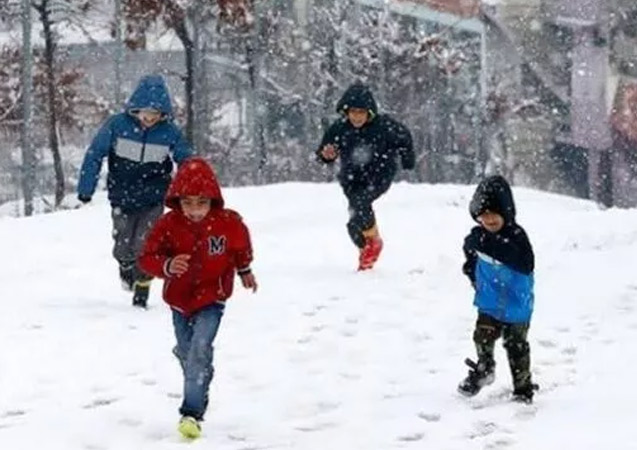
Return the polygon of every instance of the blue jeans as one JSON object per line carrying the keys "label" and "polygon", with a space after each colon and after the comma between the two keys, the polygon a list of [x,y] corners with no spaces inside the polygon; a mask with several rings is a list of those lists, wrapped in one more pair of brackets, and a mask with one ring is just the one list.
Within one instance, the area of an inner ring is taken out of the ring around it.
{"label": "blue jeans", "polygon": [[178,311],[173,310],[173,323],[177,344],[173,351],[180,363],[184,377],[184,395],[183,402],[179,410],[181,414],[193,417],[198,420],[202,420],[208,405],[208,390],[214,374],[213,361],[213,342],[218,330],[225,306],[221,304],[213,304],[198,311],[190,317],[186,317]]}

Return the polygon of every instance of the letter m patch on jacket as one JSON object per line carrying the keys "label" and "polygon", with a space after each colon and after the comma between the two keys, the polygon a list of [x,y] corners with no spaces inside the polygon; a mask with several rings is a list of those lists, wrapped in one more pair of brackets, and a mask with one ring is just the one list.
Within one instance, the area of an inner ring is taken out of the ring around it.
{"label": "letter m patch on jacket", "polygon": [[226,245],[226,236],[210,236],[209,239],[209,253],[212,255],[219,255],[225,253]]}

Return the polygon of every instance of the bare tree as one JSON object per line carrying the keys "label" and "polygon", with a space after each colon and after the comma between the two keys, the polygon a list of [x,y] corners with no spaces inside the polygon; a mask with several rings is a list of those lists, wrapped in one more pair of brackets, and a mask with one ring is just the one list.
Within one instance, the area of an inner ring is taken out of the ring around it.
{"label": "bare tree", "polygon": [[38,14],[38,19],[43,28],[46,99],[48,121],[47,125],[49,146],[52,154],[56,183],[54,204],[56,208],[60,206],[65,194],[65,180],[60,149],[58,133],[59,118],[56,107],[57,103],[56,60],[57,35],[55,29],[57,25],[64,24],[82,26],[82,20],[93,4],[91,0],[36,0],[31,3]]}
{"label": "bare tree", "polygon": [[[50,0],[44,0],[39,3],[30,2],[21,4],[30,8],[20,10],[18,2],[14,1],[0,4],[4,13],[3,19],[10,25],[17,25],[17,21],[21,16],[23,31],[26,36],[23,45],[5,46],[0,49],[0,57],[3,63],[0,73],[0,126],[5,131],[13,133],[21,129],[23,151],[22,186],[25,199],[25,214],[31,214],[35,182],[37,161],[34,149],[36,136],[33,132],[34,126],[47,129],[47,139],[53,160],[55,201],[52,208],[58,208],[64,196],[66,183],[60,149],[61,128],[76,128],[81,129],[86,123],[103,115],[107,106],[90,91],[81,92],[81,84],[84,74],[82,70],[68,66],[60,62],[56,50],[58,37],[55,29],[60,26],[74,26],[84,28],[83,19],[90,6],[89,2]],[[44,47],[32,50],[29,42],[31,22],[31,8],[38,13],[37,19],[43,26]],[[29,93],[33,89],[33,100]]]}
{"label": "bare tree", "polygon": [[33,197],[35,189],[35,156],[31,141],[30,132],[32,109],[32,91],[33,81],[32,77],[33,59],[33,54],[31,46],[31,6],[29,0],[22,0],[22,22],[23,32],[22,51],[23,55],[22,62],[22,72],[21,76],[23,112],[22,135],[22,183],[24,199],[24,212],[25,216],[30,216],[33,212]]}
{"label": "bare tree", "polygon": [[203,21],[217,13],[217,0],[123,0],[122,10],[126,26],[126,37],[125,41],[128,47],[134,49],[144,47],[147,32],[151,25],[159,23],[174,32],[180,41],[184,49],[185,61],[185,74],[183,78],[185,86],[186,104],[186,135],[192,143],[194,139],[195,121],[195,100],[196,62],[195,55],[197,50],[195,39],[195,28]]}

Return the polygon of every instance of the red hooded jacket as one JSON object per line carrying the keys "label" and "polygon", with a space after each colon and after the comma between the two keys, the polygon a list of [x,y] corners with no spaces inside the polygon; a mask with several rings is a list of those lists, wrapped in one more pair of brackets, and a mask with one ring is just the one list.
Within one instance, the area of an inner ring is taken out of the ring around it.
{"label": "red hooded jacket", "polygon": [[[183,162],[169,188],[165,198],[165,205],[172,209],[158,220],[149,233],[138,261],[140,268],[145,272],[153,276],[165,279],[163,290],[163,298],[173,308],[189,316],[202,308],[217,302],[223,302],[232,295],[235,270],[241,274],[250,272],[249,267],[253,257],[249,232],[238,213],[223,207],[224,203],[219,186],[211,166],[203,158],[193,157]],[[200,195],[212,199],[212,209],[201,222],[192,222],[182,213],[178,198],[189,195]],[[171,258],[180,254],[191,254],[188,270],[180,276],[173,275],[168,272],[168,266]]]}

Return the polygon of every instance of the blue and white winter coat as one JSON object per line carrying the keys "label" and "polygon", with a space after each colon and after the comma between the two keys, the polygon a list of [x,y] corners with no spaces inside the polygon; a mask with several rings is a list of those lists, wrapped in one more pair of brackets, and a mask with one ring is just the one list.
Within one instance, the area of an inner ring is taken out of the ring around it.
{"label": "blue and white winter coat", "polygon": [[505,219],[505,226],[496,233],[492,233],[480,226],[474,227],[465,239],[463,248],[466,258],[463,271],[470,279],[475,289],[474,304],[482,314],[486,314],[504,323],[529,323],[534,307],[534,254],[529,240],[523,228],[515,222],[515,207],[510,187],[504,178],[497,176],[488,178],[479,185],[472,200],[470,208],[472,217],[476,219],[483,212],[487,210],[498,213]]}
{"label": "blue and white winter coat", "polygon": [[[108,157],[108,172],[107,181],[108,197],[112,207],[117,207],[127,212],[140,210],[162,204],[164,197],[169,185],[173,168],[173,161],[180,163],[193,153],[190,146],[172,119],[172,106],[168,90],[162,76],[150,75],[142,78],[126,105],[125,112],[111,116],[101,128],[93,140],[85,155],[81,169],[78,185],[78,197],[83,198],[90,198],[94,193],[104,157]],[[162,112],[162,119],[149,129],[144,128],[130,112],[145,108],[153,108]]]}

